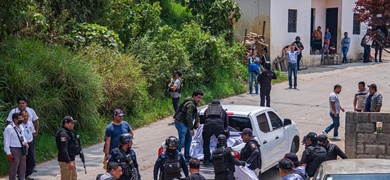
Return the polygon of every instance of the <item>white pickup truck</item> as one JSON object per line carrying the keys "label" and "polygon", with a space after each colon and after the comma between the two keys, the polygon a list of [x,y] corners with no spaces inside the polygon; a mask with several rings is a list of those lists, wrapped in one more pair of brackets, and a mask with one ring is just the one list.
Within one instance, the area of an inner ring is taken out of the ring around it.
{"label": "white pickup truck", "polygon": [[[296,124],[292,120],[288,119],[282,120],[280,117],[272,108],[246,105],[223,105],[223,108],[226,110],[229,117],[230,135],[228,142],[235,142],[231,147],[237,156],[245,144],[241,138],[240,132],[245,128],[252,128],[254,138],[259,142],[260,146],[262,163],[261,167],[255,171],[258,174],[276,166],[286,153],[292,152],[294,153],[298,152],[300,143],[299,134]],[[202,166],[201,169],[202,170],[201,174],[206,175],[208,179],[214,179],[213,167],[211,166],[206,167]],[[206,108],[199,111],[200,122],[203,124],[205,120],[203,115]]]}

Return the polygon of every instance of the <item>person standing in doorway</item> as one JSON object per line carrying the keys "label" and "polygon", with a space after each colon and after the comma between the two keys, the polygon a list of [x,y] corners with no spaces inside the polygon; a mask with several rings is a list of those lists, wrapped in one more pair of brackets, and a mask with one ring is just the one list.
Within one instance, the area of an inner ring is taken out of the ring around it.
{"label": "person standing in doorway", "polygon": [[368,93],[368,89],[365,87],[365,83],[364,81],[360,81],[358,84],[358,90],[355,94],[353,105],[354,107],[354,111],[357,112],[362,112],[364,111],[364,107],[363,102],[364,102],[366,98],[366,94]]}
{"label": "person standing in doorway", "polygon": [[312,50],[313,51],[312,54],[315,54],[316,49],[317,50],[321,50],[322,44],[322,35],[321,26],[318,26],[316,30],[313,31],[312,35],[313,39]]}
{"label": "person standing in doorway", "polygon": [[326,30],[324,36],[324,42],[326,42],[329,46],[330,44],[331,34],[328,27],[327,29],[326,27]]}
{"label": "person standing in doorway", "polygon": [[349,50],[350,42],[351,41],[349,37],[348,36],[348,32],[344,32],[344,37],[341,42],[342,47],[343,59],[343,63],[348,63],[348,61],[347,54]]}
{"label": "person standing in doorway", "polygon": [[342,86],[338,84],[336,84],[332,93],[330,93],[329,98],[330,113],[330,117],[331,117],[333,122],[323,131],[322,131],[326,136],[334,127],[334,135],[333,139],[336,140],[341,140],[341,139],[338,135],[338,129],[340,125],[340,109],[343,113],[345,111],[344,108],[341,107],[338,95],[341,92]]}
{"label": "person standing in doorway", "polygon": [[296,36],[295,41],[294,40],[293,44],[296,44],[295,52],[296,51],[299,49],[301,50],[301,53],[299,53],[297,61],[297,68],[299,72],[300,70],[300,63],[302,56],[302,50],[304,50],[304,47],[300,40],[301,40],[300,37],[301,36]]}
{"label": "person standing in doorway", "polygon": [[289,85],[289,89],[292,89],[292,75],[294,75],[294,89],[296,89],[297,85],[297,62],[298,56],[301,52],[301,49],[298,48],[296,51],[295,49],[297,45],[294,43],[290,45],[289,48],[286,49],[285,53],[288,58],[288,75]]}

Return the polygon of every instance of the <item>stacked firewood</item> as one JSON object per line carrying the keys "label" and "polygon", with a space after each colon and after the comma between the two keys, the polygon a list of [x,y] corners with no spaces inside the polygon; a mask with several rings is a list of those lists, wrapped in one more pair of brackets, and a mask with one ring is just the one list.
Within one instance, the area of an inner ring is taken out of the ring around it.
{"label": "stacked firewood", "polygon": [[[264,56],[266,52],[265,53],[265,49],[269,46],[266,42],[265,44],[265,39],[263,35],[259,35],[255,33],[251,32],[250,32],[246,35],[245,39],[245,43],[244,41],[243,43],[246,48],[246,52],[247,54],[253,50],[251,49],[254,49],[259,53],[257,54],[262,60]],[[247,56],[245,60],[243,60],[244,64],[247,64]]]}

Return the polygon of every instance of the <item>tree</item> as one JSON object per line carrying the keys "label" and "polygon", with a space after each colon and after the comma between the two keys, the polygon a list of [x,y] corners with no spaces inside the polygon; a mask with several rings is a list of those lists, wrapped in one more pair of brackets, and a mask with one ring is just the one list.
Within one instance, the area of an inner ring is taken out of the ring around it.
{"label": "tree", "polygon": [[233,23],[238,21],[241,16],[240,9],[238,3],[231,0],[191,0],[183,2],[188,6],[194,16],[198,18],[206,29],[213,35],[220,35],[225,34],[225,39],[231,44],[233,40]]}
{"label": "tree", "polygon": [[357,21],[363,22],[367,22],[369,25],[374,26],[381,26],[385,25],[390,18],[390,0],[357,0],[359,1],[355,2],[356,6],[353,11],[358,14],[356,18]]}

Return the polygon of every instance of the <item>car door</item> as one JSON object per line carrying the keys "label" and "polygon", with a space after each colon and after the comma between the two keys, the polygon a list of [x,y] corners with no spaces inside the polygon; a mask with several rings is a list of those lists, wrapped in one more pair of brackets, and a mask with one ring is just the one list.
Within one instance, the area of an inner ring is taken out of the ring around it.
{"label": "car door", "polygon": [[255,126],[260,130],[256,131],[258,139],[259,139],[262,161],[262,170],[265,170],[271,168],[277,160],[275,160],[276,155],[274,149],[274,147],[278,146],[276,143],[278,142],[272,139],[276,138],[275,137],[275,133],[271,131],[271,127],[269,121],[265,112],[262,112],[256,116],[257,123]]}
{"label": "car door", "polygon": [[288,147],[287,139],[285,133],[285,132],[282,121],[276,113],[272,111],[268,111],[267,113],[268,117],[271,127],[272,136],[271,140],[274,141],[275,141],[275,146],[273,150],[275,151],[275,158],[277,161],[283,158],[286,153],[287,153],[286,149],[290,149],[290,147]]}

